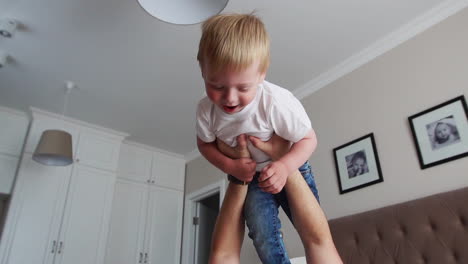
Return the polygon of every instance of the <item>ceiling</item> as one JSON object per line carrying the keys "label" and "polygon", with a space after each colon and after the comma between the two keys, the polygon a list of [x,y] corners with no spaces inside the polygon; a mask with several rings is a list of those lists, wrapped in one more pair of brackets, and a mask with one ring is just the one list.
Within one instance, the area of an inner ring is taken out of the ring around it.
{"label": "ceiling", "polygon": [[[195,123],[194,119],[197,101],[204,95],[203,84],[196,59],[197,47],[200,34],[200,25],[173,25],[158,20],[146,13],[135,0],[0,0],[0,17],[14,18],[22,24],[12,39],[0,38],[0,49],[10,54],[12,59],[8,65],[0,70],[0,105],[26,111],[31,106],[61,114],[64,101],[64,81],[70,80],[76,83],[79,89],[72,92],[67,113],[70,117],[131,134],[130,140],[189,157],[196,148]],[[315,1],[305,0],[288,1],[280,0],[231,0],[223,12],[250,12],[254,10],[264,21],[272,41],[271,54],[272,60],[267,79],[303,96],[314,82],[377,43],[423,15],[459,1],[425,0],[356,0],[352,1],[322,0]]]}

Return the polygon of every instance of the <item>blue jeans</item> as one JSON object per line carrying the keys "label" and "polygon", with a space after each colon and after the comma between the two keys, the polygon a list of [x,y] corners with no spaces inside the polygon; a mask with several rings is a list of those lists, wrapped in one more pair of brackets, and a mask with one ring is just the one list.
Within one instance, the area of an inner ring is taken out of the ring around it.
{"label": "blue jeans", "polygon": [[[285,264],[290,264],[290,262],[280,230],[281,224],[278,214],[278,209],[280,205],[292,223],[293,222],[285,188],[279,194],[273,194],[262,191],[258,185],[258,177],[259,175],[258,171],[253,180],[249,185],[244,207],[244,214],[249,231],[248,235],[252,239],[258,255],[262,262],[266,264],[274,264],[278,263]],[[299,169],[314,195],[319,202],[318,191],[316,187],[315,180],[308,160]]]}

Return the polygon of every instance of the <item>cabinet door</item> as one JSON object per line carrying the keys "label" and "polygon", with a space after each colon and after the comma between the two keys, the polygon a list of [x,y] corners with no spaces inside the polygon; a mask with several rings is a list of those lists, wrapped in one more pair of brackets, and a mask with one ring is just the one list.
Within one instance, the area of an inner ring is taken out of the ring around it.
{"label": "cabinet door", "polygon": [[127,144],[122,144],[120,154],[118,169],[118,178],[131,180],[143,183],[147,183],[151,176],[152,156],[153,152],[145,149]]}
{"label": "cabinet door", "polygon": [[4,111],[0,107],[0,153],[8,154],[16,156],[20,156],[21,152],[25,138],[29,121],[26,115],[15,114]]}
{"label": "cabinet door", "polygon": [[148,189],[147,185],[119,180],[116,184],[113,202],[110,227],[105,263],[110,264],[124,264],[141,263],[144,256],[144,247],[143,247],[145,227],[145,220],[147,213]]}
{"label": "cabinet door", "polygon": [[55,263],[60,264],[99,264],[103,263],[104,259],[113,193],[115,182],[115,174],[101,170],[79,165],[75,165],[71,179],[65,207],[64,218],[59,238],[60,243],[58,249]]}
{"label": "cabinet door", "polygon": [[10,194],[14,180],[19,158],[18,157],[2,154],[0,152],[0,193],[6,194]]}
{"label": "cabinet door", "polygon": [[52,263],[54,258],[53,247],[57,242],[59,228],[63,213],[67,188],[70,178],[72,166],[62,167],[56,167],[46,166],[36,163],[29,154],[24,154],[19,172],[16,186],[12,197],[10,209],[7,218],[5,228],[0,246],[0,263],[5,264],[11,264]]}
{"label": "cabinet door", "polygon": [[183,193],[179,191],[156,187],[150,187],[149,209],[150,215],[148,218],[147,231],[149,235],[147,242],[148,263],[155,264],[163,263],[168,264],[173,264],[180,263],[180,250],[182,223]]}
{"label": "cabinet door", "polygon": [[182,191],[184,189],[185,173],[185,160],[181,159],[171,156],[160,153],[155,152],[153,158],[152,175],[156,185],[160,186],[177,189]]}
{"label": "cabinet door", "polygon": [[119,152],[121,143],[121,139],[117,139],[107,134],[85,129],[80,132],[78,147],[76,157],[80,164],[82,164],[97,168],[103,169],[111,171],[116,171],[119,156]]}

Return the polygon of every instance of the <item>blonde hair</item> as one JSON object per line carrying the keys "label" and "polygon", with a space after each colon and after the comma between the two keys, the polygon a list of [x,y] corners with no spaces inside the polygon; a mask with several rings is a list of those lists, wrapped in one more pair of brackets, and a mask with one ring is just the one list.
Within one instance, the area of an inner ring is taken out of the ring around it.
{"label": "blonde hair", "polygon": [[209,64],[211,69],[218,71],[228,68],[236,71],[243,70],[250,66],[256,60],[260,59],[259,71],[263,73],[268,69],[269,63],[270,44],[268,35],[263,23],[259,18],[252,14],[222,14],[211,17],[202,24],[202,35],[200,40],[197,58],[202,68],[206,62]]}

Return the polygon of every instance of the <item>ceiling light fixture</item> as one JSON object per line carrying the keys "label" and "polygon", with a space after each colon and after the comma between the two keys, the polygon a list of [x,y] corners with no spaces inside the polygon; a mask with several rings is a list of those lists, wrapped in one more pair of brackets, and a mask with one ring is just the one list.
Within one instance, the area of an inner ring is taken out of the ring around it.
{"label": "ceiling light fixture", "polygon": [[[45,130],[42,134],[40,140],[32,157],[35,161],[44,165],[53,166],[65,166],[69,165],[73,163],[72,136],[67,132],[63,130],[57,130]],[[62,124],[65,115],[68,102],[68,98],[73,88],[77,86],[72,82],[67,80],[66,85],[66,93],[64,105],[61,120]]]}
{"label": "ceiling light fixture", "polygon": [[18,24],[15,20],[11,19],[0,19],[0,35],[1,35],[5,37],[11,38],[14,34],[17,28]]}
{"label": "ceiling light fixture", "polygon": [[226,6],[229,0],[138,0],[139,4],[151,15],[161,20],[169,23],[182,25],[195,24],[199,23],[214,15],[219,14]]}

